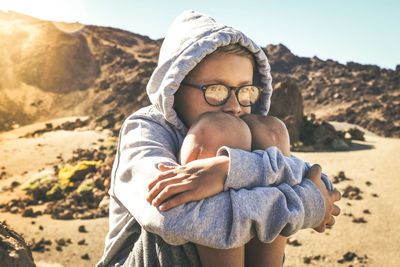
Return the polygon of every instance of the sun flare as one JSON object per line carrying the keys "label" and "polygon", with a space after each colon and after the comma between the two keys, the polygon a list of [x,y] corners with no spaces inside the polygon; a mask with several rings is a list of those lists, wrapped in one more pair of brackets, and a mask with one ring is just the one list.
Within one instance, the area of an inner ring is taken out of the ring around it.
{"label": "sun flare", "polygon": [[78,14],[85,10],[84,9],[81,2],[77,1],[70,1],[68,2],[63,0],[59,1],[45,0],[38,0],[34,1],[28,0],[16,0],[12,1],[0,1],[0,11],[7,12],[15,12],[27,15],[44,20],[48,20],[53,21],[53,23],[56,27],[65,32],[74,32],[79,30],[84,26],[76,21],[71,21],[71,14]]}

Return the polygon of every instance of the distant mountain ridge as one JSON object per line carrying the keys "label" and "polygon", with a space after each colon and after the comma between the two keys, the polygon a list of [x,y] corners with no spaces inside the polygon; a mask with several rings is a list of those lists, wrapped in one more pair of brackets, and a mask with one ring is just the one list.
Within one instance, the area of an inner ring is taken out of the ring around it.
{"label": "distant mountain ridge", "polygon": [[17,126],[56,117],[87,115],[97,119],[101,127],[112,127],[122,119],[142,106],[149,104],[145,91],[146,84],[156,64],[161,41],[152,40],[148,37],[113,28],[83,25],[80,30],[73,32],[64,32],[54,22],[41,20],[13,12],[0,12],[0,73],[5,73],[0,78],[0,130],[7,130]]}
{"label": "distant mountain ridge", "polygon": [[280,43],[279,45],[268,45],[264,50],[268,56],[274,81],[273,84],[290,77],[295,80],[303,95],[305,113],[315,113],[319,118],[327,120],[355,123],[376,133],[385,136],[400,137],[400,65],[397,65],[396,70],[382,69],[375,65],[364,65],[353,62],[342,64],[332,60],[322,60],[316,57],[310,58],[297,56],[291,53],[289,49]]}
{"label": "distant mountain ridge", "polygon": [[[158,56],[162,40],[153,40],[147,37],[116,28],[64,23],[64,27],[58,23],[41,20],[13,12],[0,12],[0,73],[4,73],[0,78],[0,131],[41,120],[67,116],[91,116],[93,125],[117,130],[125,117],[141,107],[149,104],[145,89],[150,76],[157,64]],[[283,45],[267,45],[264,50],[268,56],[272,69],[273,85],[288,78],[296,82],[301,91],[305,113],[315,113],[319,118],[356,123],[381,135],[400,137],[400,65],[394,70],[382,69],[376,66],[350,62],[344,65],[332,60],[321,60],[316,57],[311,58],[299,57],[293,54]],[[63,31],[69,27],[78,27],[77,31]]]}

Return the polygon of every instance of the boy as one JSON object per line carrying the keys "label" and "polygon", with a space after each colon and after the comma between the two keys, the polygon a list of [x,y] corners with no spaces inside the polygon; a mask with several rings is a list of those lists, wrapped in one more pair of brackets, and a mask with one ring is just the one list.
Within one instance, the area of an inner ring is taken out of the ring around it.
{"label": "boy", "polygon": [[[289,136],[285,126],[281,121],[273,117],[249,114],[251,105],[257,101],[259,95],[257,86],[250,87],[252,80],[255,63],[250,53],[244,48],[236,44],[221,47],[201,61],[186,77],[175,96],[175,108],[182,119],[190,128],[185,138],[180,151],[180,164],[184,166],[194,160],[214,157],[220,147],[225,146],[250,151],[258,149],[265,150],[269,147],[274,146],[278,147],[285,156],[290,157],[290,145]],[[160,177],[151,183],[148,201],[157,207],[162,203],[160,210],[166,210],[192,200],[199,200],[223,191],[223,180],[219,184],[217,179],[203,179],[201,184],[194,182],[185,176],[177,179],[176,167],[161,166],[161,169],[167,171]],[[269,244],[260,243],[256,237],[244,247],[227,250],[217,250],[198,245],[197,247],[203,266],[243,266],[244,261],[249,266],[281,266],[286,238],[281,236]],[[203,92],[196,91],[197,86],[191,83],[198,81],[207,81],[206,84],[213,84],[216,79],[223,80],[225,84],[216,84],[202,88]],[[233,90],[224,85],[239,83],[234,79],[241,78],[248,76],[247,84]],[[205,107],[199,108],[187,107],[187,103],[203,103]],[[231,69],[225,66],[235,66],[235,62],[242,67]],[[220,112],[202,112],[209,109]],[[332,226],[334,221],[330,220],[327,224]],[[201,192],[195,194],[196,190]]]}
{"label": "boy", "polygon": [[[214,264],[206,259],[215,256],[217,263],[244,265],[244,259],[250,264],[264,253],[271,255],[265,260],[280,258],[281,265],[284,244],[277,242],[277,250],[270,249],[268,243],[274,245],[279,234],[287,236],[300,229],[314,228],[322,232],[326,224],[333,224],[332,216],[339,212],[333,203],[338,199],[338,193],[328,192],[321,181],[319,168],[312,168],[308,175],[310,179],[302,179],[311,167],[298,159],[284,157],[276,147],[250,152],[251,137],[244,138],[245,134],[237,133],[246,144],[242,148],[238,141],[231,140],[235,149],[226,146],[219,150],[217,156],[212,156],[207,151],[199,157],[192,155],[191,145],[208,145],[204,142],[191,142],[189,138],[199,136],[194,123],[197,119],[200,126],[205,123],[207,128],[199,127],[199,132],[209,131],[212,126],[233,125],[229,120],[233,119],[242,125],[232,130],[232,135],[237,130],[245,132],[246,128],[237,117],[252,113],[266,115],[272,88],[269,67],[265,55],[259,47],[237,30],[217,23],[209,17],[193,11],[187,11],[177,18],[167,34],[160,52],[159,63],[150,80],[146,90],[153,105],[144,108],[131,115],[126,121],[120,132],[120,140],[113,168],[110,195],[110,230],[107,236],[104,255],[97,266],[196,266]],[[220,48],[236,43],[250,51],[255,60],[233,54],[206,56]],[[169,193],[173,185],[177,191],[172,191],[170,200],[151,205],[146,201]],[[210,87],[212,92],[193,88],[199,86],[204,89],[210,82],[231,87],[225,96],[223,87]],[[223,112],[211,115],[224,117],[221,124],[208,122],[206,112]],[[181,160],[184,165],[177,164],[177,156],[182,146]],[[253,84],[253,77],[258,77],[255,83],[261,87],[242,87]],[[328,179],[323,177],[328,189],[333,189]],[[253,66],[257,71],[253,75]],[[259,96],[254,94],[259,89]]]}

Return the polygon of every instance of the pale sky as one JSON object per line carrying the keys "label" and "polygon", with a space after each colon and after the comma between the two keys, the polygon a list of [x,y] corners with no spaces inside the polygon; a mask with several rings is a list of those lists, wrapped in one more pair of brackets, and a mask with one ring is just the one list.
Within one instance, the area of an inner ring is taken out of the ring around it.
{"label": "pale sky", "polygon": [[153,39],[163,38],[171,22],[184,10],[192,9],[210,15],[219,22],[232,26],[242,31],[257,43],[262,46],[281,43],[285,45],[296,55],[310,57],[315,55],[322,59],[332,59],[344,64],[350,60],[364,64],[374,64],[381,67],[394,69],[400,62],[400,1],[392,0],[382,0],[378,1],[366,0],[341,0],[329,1],[317,0],[313,1],[299,0],[272,1],[262,0],[253,1],[201,0],[194,1],[182,0],[155,1],[101,0],[0,0],[0,9],[4,11],[11,10],[33,16],[41,19],[81,23],[115,27],[148,36]]}

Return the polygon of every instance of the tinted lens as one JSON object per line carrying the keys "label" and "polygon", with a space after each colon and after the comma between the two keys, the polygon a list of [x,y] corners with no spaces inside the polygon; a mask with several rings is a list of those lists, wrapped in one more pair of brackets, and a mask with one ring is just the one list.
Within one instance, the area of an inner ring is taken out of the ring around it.
{"label": "tinted lens", "polygon": [[255,103],[258,99],[260,95],[260,90],[255,86],[245,86],[241,87],[237,94],[237,96],[239,103],[243,106],[249,106]]}
{"label": "tinted lens", "polygon": [[211,86],[207,86],[207,88],[205,92],[205,96],[207,101],[210,105],[219,105],[225,102],[225,101],[229,95],[229,90],[226,86],[222,85],[209,85]]}

